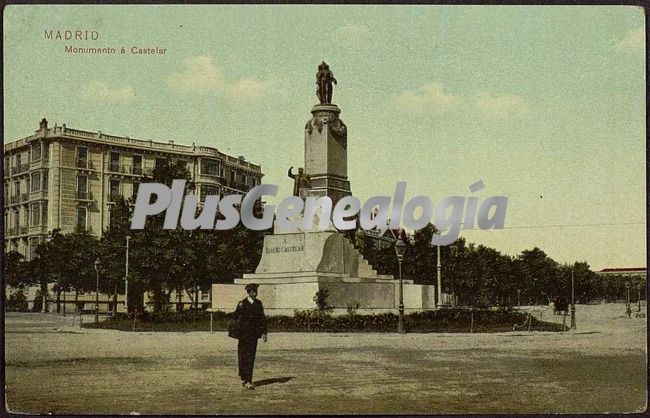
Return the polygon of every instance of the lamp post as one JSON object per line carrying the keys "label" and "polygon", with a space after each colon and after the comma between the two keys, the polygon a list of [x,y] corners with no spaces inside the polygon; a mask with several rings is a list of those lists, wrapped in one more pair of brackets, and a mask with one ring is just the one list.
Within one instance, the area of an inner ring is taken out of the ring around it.
{"label": "lamp post", "polygon": [[574,276],[574,272],[572,268],[571,273],[571,321],[570,328],[572,329],[576,329],[575,305],[575,295]]}
{"label": "lamp post", "polygon": [[395,251],[397,256],[399,269],[399,306],[398,333],[402,334],[405,333],[404,324],[404,311],[403,294],[403,290],[402,271],[401,266],[405,251],[406,247],[403,241],[400,238],[395,245]]}
{"label": "lamp post", "polygon": [[94,265],[96,272],[96,288],[95,309],[95,323],[99,323],[98,309],[99,311],[99,268],[101,263],[100,262],[99,258],[97,258],[94,263]]}
{"label": "lamp post", "polygon": [[626,281],[625,285],[627,294],[626,299],[626,314],[630,319],[631,315],[630,296],[630,282],[628,281]]}
{"label": "lamp post", "polygon": [[129,261],[129,241],[131,237],[127,235],[126,238],[126,251],[125,272],[125,298],[124,305],[126,313],[128,314],[128,283]]}
{"label": "lamp post", "polygon": [[442,294],[441,273],[441,260],[440,251],[441,249],[439,244],[437,247],[437,304],[436,304],[439,309],[442,305]]}

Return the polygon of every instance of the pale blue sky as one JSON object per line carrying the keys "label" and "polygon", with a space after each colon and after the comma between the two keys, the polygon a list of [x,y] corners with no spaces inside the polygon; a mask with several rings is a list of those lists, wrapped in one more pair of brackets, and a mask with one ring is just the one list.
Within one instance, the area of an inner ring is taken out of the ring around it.
{"label": "pale blue sky", "polygon": [[[262,164],[266,183],[279,184],[281,197],[291,193],[291,182],[286,176],[287,167],[303,165],[303,128],[315,99],[315,71],[321,60],[328,61],[339,82],[333,96],[348,127],[349,176],[354,194],[363,200],[373,195],[392,194],[396,181],[407,181],[407,196],[427,195],[435,202],[449,195],[469,195],[468,186],[481,178],[487,186],[478,196],[509,195],[506,230],[463,232],[470,242],[484,243],[511,255],[537,245],[558,261],[588,261],[594,268],[646,266],[645,216],[645,37],[643,9],[634,7],[560,6],[384,6],[8,6],[4,15],[5,143],[31,134],[41,118],[71,127],[139,138],[209,145]],[[65,45],[80,47],[166,47],[165,55],[72,55],[64,52]],[[45,41],[44,30],[96,30],[100,38],[96,41]],[[629,225],[534,228],[517,227],[611,223]]]}

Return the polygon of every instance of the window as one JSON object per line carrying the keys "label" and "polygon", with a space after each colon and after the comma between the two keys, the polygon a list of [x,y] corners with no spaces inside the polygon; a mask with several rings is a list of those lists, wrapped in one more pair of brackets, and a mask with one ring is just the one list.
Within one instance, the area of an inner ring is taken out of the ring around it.
{"label": "window", "polygon": [[166,164],[167,164],[168,160],[165,158],[156,158],[155,161],[155,167],[158,168]]}
{"label": "window", "polygon": [[43,145],[43,158],[44,160],[48,160],[49,158],[49,144],[44,142]]}
{"label": "window", "polygon": [[77,179],[77,195],[78,199],[87,199],[89,198],[88,189],[88,180],[87,176],[78,176]]}
{"label": "window", "polygon": [[178,159],[177,164],[180,168],[185,169],[187,168],[187,161],[183,160],[179,160]]}
{"label": "window", "polygon": [[120,171],[120,154],[117,152],[111,152],[110,155],[110,162],[109,171],[118,172]]}
{"label": "window", "polygon": [[19,210],[14,210],[12,215],[13,221],[13,225],[15,229],[19,228],[20,224]]}
{"label": "window", "polygon": [[43,202],[42,205],[42,220],[41,224],[44,225],[48,225],[48,206],[47,202]]}
{"label": "window", "polygon": [[25,206],[25,208],[23,214],[24,215],[22,224],[25,226],[28,226],[30,221],[30,208],[29,206]]}
{"label": "window", "polygon": [[15,181],[14,184],[14,196],[19,196],[20,194],[20,183],[19,181]]}
{"label": "window", "polygon": [[36,251],[39,245],[39,239],[36,237],[29,239],[29,247],[30,259],[32,260],[36,258],[37,253]]}
{"label": "window", "polygon": [[217,161],[211,160],[202,159],[201,162],[201,175],[215,176],[219,176],[219,165]]}
{"label": "window", "polygon": [[10,164],[10,157],[6,157],[4,160],[4,171],[6,174],[9,170]]}
{"label": "window", "polygon": [[41,221],[41,210],[40,212],[41,207],[40,203],[35,204],[31,205],[31,221],[30,225],[35,226],[35,225],[39,225]]}
{"label": "window", "polygon": [[109,201],[114,202],[115,202],[120,199],[121,199],[120,190],[120,182],[121,181],[112,179],[110,180]]}
{"label": "window", "polygon": [[41,144],[40,142],[31,146],[31,161],[37,161],[41,159]]}
{"label": "window", "polygon": [[30,186],[30,179],[29,177],[25,179],[25,185],[26,185],[25,189],[25,193],[29,193],[31,189]]}
{"label": "window", "polygon": [[82,168],[88,168],[88,149],[85,147],[77,147],[77,167]]}
{"label": "window", "polygon": [[230,170],[231,182],[235,182],[236,180],[236,175],[235,171],[231,171]]}
{"label": "window", "polygon": [[41,190],[41,176],[40,172],[36,172],[31,175],[31,192],[35,192]]}
{"label": "window", "polygon": [[16,154],[16,167],[20,167],[21,165],[21,154],[19,153],[20,154]]}
{"label": "window", "polygon": [[133,182],[132,191],[132,196],[133,200],[136,200],[137,198],[137,194],[140,183],[139,181],[135,181]]}
{"label": "window", "polygon": [[43,190],[47,191],[48,189],[48,171],[44,171],[43,173],[42,180],[42,185],[41,190]]}
{"label": "window", "polygon": [[87,219],[87,210],[85,207],[81,206],[77,208],[77,230],[78,232],[82,232],[86,231]]}
{"label": "window", "polygon": [[133,174],[137,174],[138,175],[142,174],[142,156],[140,155],[134,155],[133,158]]}

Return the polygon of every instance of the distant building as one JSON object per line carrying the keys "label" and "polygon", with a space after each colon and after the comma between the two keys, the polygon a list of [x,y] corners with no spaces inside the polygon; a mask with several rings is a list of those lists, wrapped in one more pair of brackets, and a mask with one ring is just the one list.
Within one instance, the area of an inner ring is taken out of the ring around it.
{"label": "distant building", "polygon": [[610,276],[618,275],[616,276],[638,276],[647,277],[647,268],[644,267],[640,268],[605,268],[595,273],[599,275]]}
{"label": "distant building", "polygon": [[151,176],[154,168],[163,161],[168,160],[185,165],[191,174],[201,201],[208,195],[242,194],[260,183],[263,176],[260,166],[247,161],[243,156],[231,157],[211,147],[178,145],[171,141],[165,143],[73,129],[62,126],[48,127],[47,119],[42,119],[38,129],[33,135],[4,144],[4,236],[5,252],[16,250],[31,260],[37,247],[53,229],[60,229],[62,233],[86,231],[100,237],[110,222],[110,209],[118,199],[133,197],[144,175]]}

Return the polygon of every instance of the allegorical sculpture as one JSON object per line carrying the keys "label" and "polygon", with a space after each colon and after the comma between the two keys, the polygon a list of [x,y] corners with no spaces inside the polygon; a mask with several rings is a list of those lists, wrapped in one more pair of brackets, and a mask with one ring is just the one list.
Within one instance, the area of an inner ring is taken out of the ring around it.
{"label": "allegorical sculpture", "polygon": [[335,79],[332,71],[330,71],[328,64],[322,61],[318,68],[318,71],[316,77],[317,90],[316,93],[319,99],[321,104],[331,104],[332,100],[333,88],[333,84],[337,84],[337,80]]}
{"label": "allegorical sculpture", "polygon": [[307,191],[311,186],[311,176],[304,172],[303,168],[298,168],[298,174],[293,174],[292,172],[293,166],[288,171],[288,176],[294,180],[293,194],[294,196],[305,197]]}

